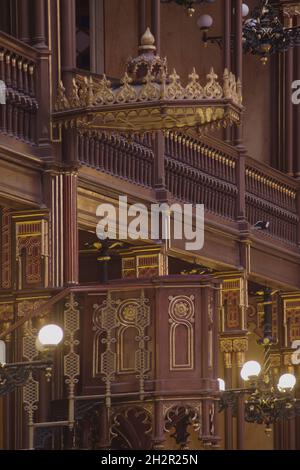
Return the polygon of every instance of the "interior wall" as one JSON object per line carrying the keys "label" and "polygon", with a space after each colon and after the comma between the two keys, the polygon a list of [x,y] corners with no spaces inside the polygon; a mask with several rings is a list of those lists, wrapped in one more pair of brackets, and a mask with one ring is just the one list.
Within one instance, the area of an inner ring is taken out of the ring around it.
{"label": "interior wall", "polygon": [[214,36],[222,35],[223,27],[223,7],[222,2],[218,1],[211,5],[196,5],[196,11],[192,18],[188,17],[183,7],[173,3],[161,5],[161,41],[162,55],[167,57],[170,71],[174,67],[185,83],[194,66],[195,67],[201,82],[205,83],[207,74],[212,66],[222,81],[223,67],[222,52],[218,46],[213,44],[209,44],[205,47],[201,38],[202,34],[197,26],[197,20],[201,14],[209,14],[214,18],[214,23],[210,34]]}
{"label": "interior wall", "polygon": [[124,76],[125,65],[129,57],[135,57],[138,52],[138,0],[105,0],[104,6],[105,16],[105,72],[109,77],[118,78]]}
{"label": "interior wall", "polygon": [[[245,107],[244,124],[244,144],[250,156],[264,163],[270,163],[271,151],[271,121],[270,117],[271,107],[271,66],[270,61],[264,66],[259,58],[251,54],[244,55],[243,68],[243,103]],[[247,0],[251,12],[259,3],[259,0]]]}

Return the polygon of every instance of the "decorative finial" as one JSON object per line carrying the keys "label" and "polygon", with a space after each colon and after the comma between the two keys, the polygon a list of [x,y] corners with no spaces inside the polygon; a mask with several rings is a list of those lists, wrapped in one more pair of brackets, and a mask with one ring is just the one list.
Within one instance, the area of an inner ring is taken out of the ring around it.
{"label": "decorative finial", "polygon": [[141,39],[141,44],[139,48],[139,50],[150,51],[155,51],[156,49],[155,43],[155,39],[152,33],[151,32],[149,27],[147,27],[147,28]]}

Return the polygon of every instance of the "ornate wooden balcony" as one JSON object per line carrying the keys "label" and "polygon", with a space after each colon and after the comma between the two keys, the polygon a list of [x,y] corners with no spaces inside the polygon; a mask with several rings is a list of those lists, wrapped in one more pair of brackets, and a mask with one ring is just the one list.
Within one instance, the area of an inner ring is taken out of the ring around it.
{"label": "ornate wooden balcony", "polygon": [[128,60],[123,78],[112,83],[106,76],[99,77],[76,74],[72,77],[67,77],[59,85],[53,118],[53,127],[75,127],[82,132],[87,131],[94,134],[105,131],[110,134],[122,133],[130,136],[147,132],[172,129],[207,129],[217,126],[226,126],[235,123],[240,123],[242,110],[241,84],[232,73],[225,69],[223,76],[223,85],[219,84],[218,77],[212,67],[207,76],[206,84],[200,84],[199,77],[194,68],[189,76],[187,85],[183,86],[180,77],[174,68],[172,73],[168,72],[167,61],[156,54],[155,39],[148,28],[142,37],[138,57]]}
{"label": "ornate wooden balcony", "polygon": [[[16,147],[17,142],[29,145],[26,147],[19,147],[25,151],[33,153],[38,151],[34,148],[39,145],[42,154],[41,147],[50,142],[50,98],[49,51],[39,51],[1,31],[0,34],[0,79],[4,82],[6,89],[6,103],[0,106],[0,131],[6,144]],[[5,136],[14,138],[14,141],[5,140]]]}
{"label": "ornate wooden balcony", "polygon": [[[245,217],[251,226],[260,220],[270,221],[270,228],[265,235],[278,239],[290,246],[297,246],[299,219],[297,202],[298,182],[287,176],[249,157],[245,158],[245,168],[242,173],[244,193],[240,192],[238,177],[240,157],[236,149],[213,138],[203,137],[197,139],[181,134],[166,132],[165,137],[165,170],[166,186],[171,198],[183,202],[204,204],[207,212],[233,222],[237,220],[238,202],[239,196],[245,200]],[[78,140],[78,156],[80,163],[146,188],[154,188],[155,159],[152,139],[148,137],[132,140],[116,136],[108,137],[104,135],[100,138],[95,138],[88,135],[79,135]]]}
{"label": "ornate wooden balcony", "polygon": [[[298,182],[249,157],[245,157],[245,168],[240,166],[241,158],[236,149],[216,139],[204,136],[196,138],[179,129],[165,131],[164,174],[166,188],[171,199],[183,202],[204,203],[207,212],[235,224],[239,216],[240,208],[244,205],[245,219],[252,225],[259,220],[269,220],[271,229],[265,234],[284,242],[288,247],[296,246],[300,238],[298,196]],[[43,155],[43,148],[50,144],[51,100],[49,77],[49,51],[41,52],[1,32],[0,37],[0,79],[5,82],[7,89],[7,103],[0,106],[0,131],[3,143],[15,150],[27,150],[27,154]],[[156,169],[159,164],[155,155],[152,134],[137,134],[131,139],[121,132],[115,135],[104,130],[95,132],[82,126],[76,138],[77,158],[80,164],[151,190],[156,186]],[[66,95],[57,96],[60,104],[55,113],[57,124],[64,115],[71,126],[74,112],[80,104],[84,113],[89,111],[88,100],[93,98],[93,107],[110,107],[109,96],[112,92],[120,110],[128,97],[130,107],[140,103],[148,107],[149,101],[140,102],[137,97],[130,99],[132,84],[130,80],[117,86],[113,80],[111,88],[101,77],[85,75],[75,70],[68,73],[73,91],[73,99],[68,102],[69,109],[64,108]],[[201,87],[196,76],[190,77],[190,93],[194,93],[193,98],[207,104],[213,99],[224,99],[227,105],[231,99],[234,106],[241,106],[238,85],[226,73],[224,89],[218,83],[212,74],[206,87]],[[190,103],[184,90],[175,75],[166,84],[166,93],[176,89],[179,94],[173,103],[179,104],[178,96],[183,93],[185,104]],[[139,86],[138,91],[157,90],[155,82],[149,75],[147,80]],[[131,73],[136,64],[133,60],[128,69]],[[107,95],[108,103],[103,103],[100,98]],[[159,70],[164,70],[165,64],[161,61]],[[152,55],[151,61],[162,60]],[[212,117],[209,125],[214,125]],[[18,148],[18,142],[23,146]]]}

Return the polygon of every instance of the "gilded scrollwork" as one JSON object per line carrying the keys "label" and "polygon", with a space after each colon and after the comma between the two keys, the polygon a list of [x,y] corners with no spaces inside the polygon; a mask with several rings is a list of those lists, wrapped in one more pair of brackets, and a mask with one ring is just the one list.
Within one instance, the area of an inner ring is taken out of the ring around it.
{"label": "gilded scrollwork", "polygon": [[201,401],[197,402],[191,402],[187,403],[183,401],[181,402],[165,404],[163,410],[165,423],[164,430],[174,438],[181,449],[188,449],[188,442],[190,434],[189,427],[191,426],[200,438],[202,426],[202,406]]}
{"label": "gilded scrollwork", "polygon": [[[39,396],[39,381],[33,376],[33,372],[30,371],[28,378],[22,390],[23,400],[24,409],[27,414],[28,418],[28,423],[30,434],[29,438],[30,442],[30,449],[32,446],[33,436],[33,432],[34,414],[38,410]],[[27,362],[33,362],[38,356],[38,352],[36,346],[37,329],[33,327],[32,318],[26,322],[23,329],[24,333],[22,343],[22,353],[23,359]]]}
{"label": "gilded scrollwork", "polygon": [[70,89],[66,90],[63,83],[59,83],[54,118],[54,126],[76,127],[80,130],[84,130],[129,133],[148,132],[157,130],[197,128],[201,127],[208,128],[240,122],[241,106],[242,102],[241,91],[241,84],[232,73],[225,70],[223,86],[220,82],[212,67],[203,86],[199,81],[199,76],[194,68],[189,76],[189,82],[185,87],[175,69],[169,75],[166,60],[154,55],[155,44],[144,44],[142,39],[141,54],[136,58],[128,61],[123,77],[117,82],[113,83],[107,79],[105,75],[101,77],[76,74]]}
{"label": "gilded scrollwork", "polygon": [[68,352],[64,356],[64,370],[65,382],[68,388],[68,399],[70,404],[69,409],[69,426],[72,427],[75,421],[74,404],[75,389],[80,372],[80,357],[77,351],[79,344],[79,340],[76,338],[80,327],[80,312],[78,308],[78,304],[73,293],[72,292],[65,306],[64,315],[65,346],[68,348]]}

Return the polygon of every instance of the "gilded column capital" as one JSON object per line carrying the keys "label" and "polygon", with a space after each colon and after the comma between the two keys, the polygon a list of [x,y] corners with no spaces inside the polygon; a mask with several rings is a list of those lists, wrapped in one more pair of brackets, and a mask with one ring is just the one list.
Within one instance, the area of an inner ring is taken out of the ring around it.
{"label": "gilded column capital", "polygon": [[283,354],[283,362],[284,366],[292,366],[292,354],[291,352],[287,352]]}
{"label": "gilded column capital", "polygon": [[239,353],[243,353],[247,351],[248,349],[248,339],[246,338],[236,338],[238,339],[233,339],[233,352]]}
{"label": "gilded column capital", "polygon": [[220,340],[220,349],[222,353],[229,353],[233,352],[233,343],[232,339],[227,338],[223,338],[221,339]]}

